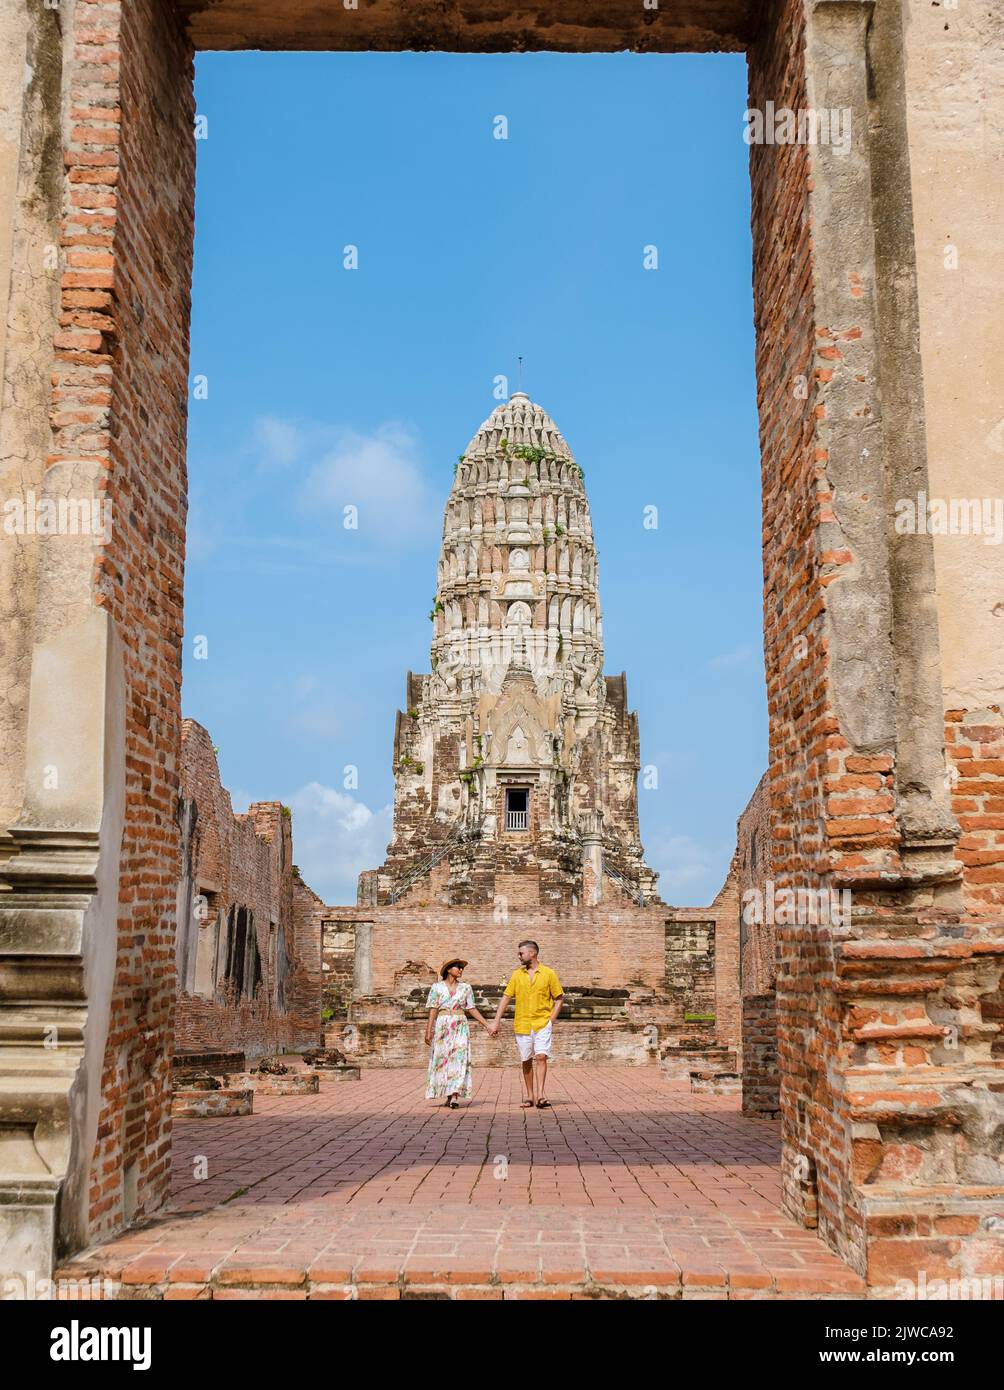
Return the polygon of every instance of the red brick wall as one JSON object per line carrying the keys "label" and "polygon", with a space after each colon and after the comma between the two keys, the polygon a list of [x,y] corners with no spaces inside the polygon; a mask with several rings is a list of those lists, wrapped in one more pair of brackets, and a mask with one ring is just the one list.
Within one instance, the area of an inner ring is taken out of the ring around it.
{"label": "red brick wall", "polygon": [[[492,985],[506,980],[517,964],[517,943],[526,936],[539,942],[542,961],[554,967],[567,987],[628,988],[639,1003],[653,997],[652,1019],[682,1024],[686,1012],[709,1012],[715,1015],[714,1034],[722,1042],[737,1043],[740,1035],[738,992],[738,906],[731,879],[711,908],[671,909],[661,905],[642,908],[630,905],[543,909],[510,907],[507,919],[498,909],[403,903],[396,907],[329,907],[325,909],[325,1003],[341,1017],[351,981],[353,934],[358,924],[372,923],[372,996],[402,997],[417,984],[434,980],[443,959],[459,953],[469,961],[465,977],[477,985]],[[689,976],[667,979],[667,943],[690,923],[706,925],[707,950],[690,962]]]}
{"label": "red brick wall", "polygon": [[622,909],[590,908],[510,911],[509,921],[496,921],[491,907],[384,907],[364,913],[357,908],[328,908],[328,919],[373,921],[373,994],[397,994],[396,975],[409,962],[425,965],[432,980],[444,958],[458,952],[470,961],[466,974],[470,981],[489,984],[505,980],[518,965],[517,943],[526,936],[539,941],[541,960],[555,968],[565,984],[604,987],[661,987],[664,980],[664,926],[668,915],[666,909]]}
{"label": "red brick wall", "polygon": [[53,381],[53,460],[91,459],[103,470],[113,511],[111,542],[96,552],[95,602],[109,609],[123,638],[126,669],[126,819],[122,843],[118,959],[102,1078],[102,1105],[91,1179],[91,1228],[96,1235],[159,1206],[167,1189],[169,1153],[169,1062],[174,993],[174,908],[178,861],[177,802],[186,477],[185,446],[194,169],[192,58],[169,5],[160,0],[79,0],[68,14],[73,29],[62,241],[66,255]]}
{"label": "red brick wall", "polygon": [[[842,773],[845,748],[830,701],[824,594],[830,573],[853,557],[821,553],[818,528],[832,516],[817,422],[824,410],[819,397],[819,374],[831,371],[830,345],[816,333],[809,193],[809,148],[796,144],[750,146],[757,382],[762,466],[765,657],[770,728],[768,781],[775,878],[779,886],[811,887],[824,880],[830,869],[829,847],[844,826],[828,826],[827,779]],[[831,955],[816,935],[779,931],[778,1025],[782,1112],[786,1145],[783,1161],[786,1203],[812,1225],[817,1171],[828,1222],[839,1232],[856,1219],[844,1209],[848,1186],[839,1179],[849,1162],[845,1124],[830,1088],[829,1064],[840,1048],[839,1010],[824,999],[833,971]],[[750,52],[750,107],[764,111],[767,102],[797,110],[806,108],[803,0],[774,0],[765,7],[761,33]],[[860,827],[868,842],[887,835],[886,823],[871,819]],[[795,386],[805,382],[808,396],[802,400]]]}
{"label": "red brick wall", "polygon": [[947,713],[946,740],[950,762],[950,778],[953,809],[962,831],[956,852],[964,877],[964,900],[967,913],[971,918],[1001,920],[1004,916],[1004,718],[999,706],[977,712],[954,710]]}
{"label": "red brick wall", "polygon": [[773,1117],[779,1112],[779,1073],[777,1057],[776,993],[772,990],[761,995],[744,994],[742,1001],[743,1018],[742,1089],[742,1112],[750,1116]]}
{"label": "red brick wall", "polygon": [[[767,884],[774,880],[772,857],[773,851],[768,794],[768,779],[765,773],[737,822],[736,870],[741,912],[763,901]],[[741,930],[741,986],[743,996],[760,994],[773,987],[776,976],[776,932],[772,920],[766,920],[766,914],[748,909]],[[753,893],[760,895],[756,900],[743,896]]]}

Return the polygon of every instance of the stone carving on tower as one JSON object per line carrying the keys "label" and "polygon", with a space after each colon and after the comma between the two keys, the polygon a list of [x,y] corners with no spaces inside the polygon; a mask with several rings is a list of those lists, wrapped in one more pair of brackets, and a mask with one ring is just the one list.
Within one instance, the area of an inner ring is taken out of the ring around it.
{"label": "stone carving on tower", "polygon": [[518,391],[484,422],[459,460],[446,508],[432,619],[431,673],[407,677],[407,710],[398,713],[394,743],[395,796],[393,837],[384,866],[360,876],[360,901],[375,903],[428,900],[458,904],[492,903],[502,893],[528,905],[574,905],[608,901],[658,902],[655,873],[645,864],[638,830],[637,779],[640,762],[637,716],[628,710],[625,676],[604,676],[597,560],[582,472],[550,416]]}

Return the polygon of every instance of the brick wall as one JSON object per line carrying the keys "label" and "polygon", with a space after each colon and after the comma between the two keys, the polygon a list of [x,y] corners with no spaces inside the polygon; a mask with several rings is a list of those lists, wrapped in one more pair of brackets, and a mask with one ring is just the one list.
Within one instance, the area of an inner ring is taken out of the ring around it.
{"label": "brick wall", "polygon": [[962,833],[955,850],[962,869],[966,912],[973,918],[1000,920],[1004,915],[1004,717],[999,706],[979,711],[951,710],[946,717],[946,739],[953,810],[958,819]]}
{"label": "brick wall", "polygon": [[[770,726],[768,792],[773,838],[773,867],[778,885],[816,885],[829,871],[826,790],[828,776],[841,770],[844,746],[830,703],[825,589],[832,573],[853,558],[848,554],[820,555],[821,528],[832,516],[824,456],[818,435],[820,375],[831,371],[832,347],[816,333],[809,189],[809,148],[805,145],[766,146],[750,146],[754,256],[754,305],[763,498],[764,644]],[[848,1190],[836,1174],[848,1161],[845,1123],[831,1091],[827,1058],[839,1052],[838,1012],[821,1013],[822,996],[833,967],[822,943],[810,935],[781,933],[778,942],[778,1019],[781,1104],[786,1145],[782,1163],[787,1209],[815,1225],[815,1209],[806,1196],[806,1173],[815,1192],[817,1154],[832,1168],[822,1176],[831,1228],[842,1233],[855,1218],[844,1210]],[[761,34],[750,50],[750,107],[764,111],[767,102],[797,110],[806,109],[804,8],[801,0],[774,0],[766,6]],[[860,828],[866,845],[888,832],[878,820]]]}
{"label": "brick wall", "polygon": [[714,923],[714,1035],[721,1044],[738,1045],[741,1040],[741,1019],[739,995],[739,949],[740,919],[739,888],[733,860],[723,885],[715,899],[707,908],[674,908],[673,913],[674,920],[706,920]]}
{"label": "brick wall", "polygon": [[[979,922],[999,917],[1000,841],[994,824],[999,720],[996,712],[950,714],[948,742],[959,777],[953,792],[964,830],[952,879],[952,830],[939,811],[940,785],[930,745],[928,678],[938,652],[910,623],[926,600],[922,573],[890,558],[885,489],[895,487],[897,432],[882,420],[884,406],[902,405],[904,365],[917,346],[904,305],[913,248],[909,238],[888,258],[890,227],[878,225],[901,167],[892,168],[904,90],[897,86],[897,46],[886,43],[890,6],[866,35],[867,15],[856,6],[807,7],[799,0],[771,0],[750,55],[750,107],[806,109],[814,99],[854,105],[856,162],[807,145],[751,146],[754,285],[763,494],[765,653],[770,723],[769,797],[774,879],[779,888],[845,887],[853,896],[853,918],[835,925],[786,925],[777,929],[777,1015],[785,1206],[879,1284],[931,1257],[923,1235],[945,1220],[944,1268],[964,1273],[966,1261],[990,1258],[978,1242],[966,1243],[980,1216],[957,1211],[971,1185],[1004,1177],[987,1138],[989,1089],[1000,1083],[995,1054],[1002,940]],[[911,455],[902,466],[923,480],[925,460]]]}
{"label": "brick wall", "polygon": [[[207,730],[192,720],[184,720],[182,743],[183,878],[179,893],[178,932],[179,995],[175,1023],[175,1051],[241,1050],[251,1059],[269,1053],[315,1045],[320,1035],[321,979],[321,902],[295,874],[290,812],[278,802],[256,803],[243,815],[234,815],[228,793],[221,785],[216,755]],[[247,934],[237,960],[236,937],[241,913]]]}
{"label": "brick wall", "polygon": [[738,938],[737,898],[730,882],[710,908],[674,909],[657,904],[642,908],[627,903],[571,908],[522,908],[504,913],[497,907],[448,906],[428,901],[391,907],[329,907],[324,910],[324,1003],[336,1019],[345,1017],[353,989],[357,943],[366,933],[369,982],[364,995],[401,1001],[416,985],[432,983],[444,958],[459,953],[469,961],[465,977],[474,984],[490,986],[505,981],[517,964],[517,943],[526,936],[539,942],[542,960],[555,968],[566,987],[629,989],[636,1016],[680,1031],[692,1015],[707,1019],[707,1030],[722,1042],[737,1043],[740,1035],[737,968]]}
{"label": "brick wall", "polygon": [[470,961],[466,974],[472,982],[490,984],[505,980],[518,964],[516,944],[526,936],[539,941],[541,960],[555,968],[565,983],[601,987],[662,988],[665,976],[665,925],[668,909],[594,908],[544,910],[539,908],[510,912],[508,921],[495,920],[492,907],[447,907],[434,905],[371,909],[364,914],[359,908],[328,908],[326,920],[333,922],[365,921],[373,923],[372,990],[373,995],[397,995],[397,977],[409,963],[425,971],[428,979],[435,979],[442,960],[451,954],[461,954]]}
{"label": "brick wall", "polygon": [[51,464],[79,460],[99,467],[113,515],[111,542],[95,550],[95,603],[109,610],[123,639],[126,669],[126,817],[121,849],[118,960],[102,1076],[102,1106],[91,1172],[91,1234],[110,1230],[159,1206],[167,1190],[169,1157],[169,1062],[174,994],[174,909],[178,864],[177,802],[186,477],[185,458],[194,164],[192,56],[170,6],[160,0],[77,0],[72,12],[73,47],[66,96],[69,123],[62,237],[65,259],[59,328],[54,340]]}
{"label": "brick wall", "polygon": [[776,976],[776,932],[772,921],[766,920],[766,915],[747,910],[742,921],[744,902],[749,909],[755,901],[745,895],[766,893],[765,885],[774,879],[772,860],[773,845],[771,833],[768,794],[768,779],[765,773],[737,822],[736,874],[740,900],[741,926],[741,961],[740,972],[742,996],[760,994],[773,986]]}
{"label": "brick wall", "polygon": [[[651,1025],[631,1023],[598,1023],[570,1022],[560,1016],[555,1029],[551,1063],[562,1067],[575,1064],[653,1066],[659,1062],[657,1035]],[[425,1021],[405,1021],[349,1023],[335,1020],[328,1025],[325,1034],[326,1045],[343,1051],[353,1063],[379,1067],[427,1067],[430,1050],[424,1040]],[[512,1030],[512,1007],[497,1037],[491,1038],[479,1027],[471,1028],[472,1062],[475,1069],[483,1067],[512,1067],[517,1060]],[[489,1018],[493,1013],[481,1008],[482,1015]]]}
{"label": "brick wall", "polygon": [[742,1001],[743,1050],[742,1059],[742,1110],[744,1114],[761,1117],[775,1117],[779,1111],[779,1075],[777,1055],[776,997],[773,990],[763,994],[744,994]]}

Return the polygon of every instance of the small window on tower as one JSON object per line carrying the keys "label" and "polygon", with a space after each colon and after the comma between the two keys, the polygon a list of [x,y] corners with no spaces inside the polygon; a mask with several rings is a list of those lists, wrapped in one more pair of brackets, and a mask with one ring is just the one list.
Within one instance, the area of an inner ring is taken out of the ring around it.
{"label": "small window on tower", "polygon": [[508,789],[506,793],[506,829],[522,831],[528,829],[528,789]]}

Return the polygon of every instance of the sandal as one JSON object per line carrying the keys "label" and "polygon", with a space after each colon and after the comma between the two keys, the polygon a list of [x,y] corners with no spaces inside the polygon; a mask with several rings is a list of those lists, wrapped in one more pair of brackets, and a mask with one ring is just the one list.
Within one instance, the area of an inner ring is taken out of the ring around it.
{"label": "sandal", "polygon": [[520,1108],[534,1108],[535,1103],[531,1100],[525,1099],[520,1102]]}
{"label": "sandal", "polygon": [[536,1102],[536,1108],[551,1108],[550,1102],[546,1099],[542,1098]]}

